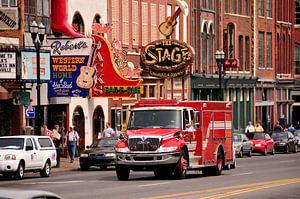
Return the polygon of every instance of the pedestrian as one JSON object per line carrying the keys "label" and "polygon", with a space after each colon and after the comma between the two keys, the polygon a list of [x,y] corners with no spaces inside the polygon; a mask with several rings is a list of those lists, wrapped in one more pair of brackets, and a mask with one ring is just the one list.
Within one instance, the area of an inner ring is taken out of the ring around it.
{"label": "pedestrian", "polygon": [[55,124],[57,125],[54,125],[54,129],[52,130],[53,134],[53,137],[52,138],[55,144],[57,154],[56,158],[57,162],[57,167],[60,167],[60,163],[61,143],[62,143],[61,141],[62,137],[60,133],[59,132],[59,125]]}
{"label": "pedestrian", "polygon": [[274,126],[273,131],[276,132],[282,132],[284,130],[282,126],[280,124],[278,120]]}
{"label": "pedestrian", "polygon": [[79,146],[79,140],[80,138],[78,132],[71,126],[70,125],[69,130],[66,134],[65,139],[65,146],[69,147],[68,148],[68,152],[71,160],[70,162],[73,164],[77,149],[77,146]]}
{"label": "pedestrian", "polygon": [[294,126],[292,125],[294,124],[290,124],[290,126],[286,129],[289,131],[293,133],[295,130]]}
{"label": "pedestrian", "polygon": [[106,127],[103,132],[103,137],[114,137],[114,131],[111,127],[111,126],[110,122],[107,122],[106,125]]}
{"label": "pedestrian", "polygon": [[255,131],[255,127],[253,126],[251,121],[249,121],[247,126],[246,126],[245,131],[246,135],[248,133],[254,133]]}
{"label": "pedestrian", "polygon": [[295,126],[296,131],[298,129],[300,129],[300,122],[298,121]]}
{"label": "pedestrian", "polygon": [[264,132],[264,130],[260,123],[261,122],[258,122],[256,123],[255,132],[262,133]]}

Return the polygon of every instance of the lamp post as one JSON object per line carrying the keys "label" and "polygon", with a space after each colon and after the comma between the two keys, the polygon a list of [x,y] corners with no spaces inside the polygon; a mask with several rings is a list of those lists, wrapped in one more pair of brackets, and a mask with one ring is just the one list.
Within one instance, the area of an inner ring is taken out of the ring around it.
{"label": "lamp post", "polygon": [[215,54],[215,57],[218,69],[219,77],[219,100],[222,101],[223,101],[222,83],[222,67],[224,63],[225,59],[225,54],[223,50],[217,50]]}
{"label": "lamp post", "polygon": [[36,65],[37,83],[37,87],[36,85],[37,93],[37,118],[36,116],[37,134],[40,135],[41,135],[41,96],[40,89],[41,85],[40,72],[40,50],[45,37],[46,29],[45,27],[41,22],[39,26],[37,24],[34,20],[30,26],[30,30],[31,36],[34,46],[36,50]]}

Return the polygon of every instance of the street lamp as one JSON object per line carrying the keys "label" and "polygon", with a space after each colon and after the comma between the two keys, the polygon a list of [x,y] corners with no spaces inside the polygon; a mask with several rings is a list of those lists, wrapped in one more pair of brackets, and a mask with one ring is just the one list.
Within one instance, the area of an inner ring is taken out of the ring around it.
{"label": "street lamp", "polygon": [[217,64],[219,76],[219,100],[221,101],[223,100],[222,83],[222,67],[224,63],[225,59],[225,54],[223,50],[217,50],[215,54],[215,57]]}
{"label": "street lamp", "polygon": [[34,20],[30,26],[30,31],[32,40],[34,44],[34,46],[36,50],[36,65],[37,83],[37,87],[36,85],[37,93],[37,115],[36,119],[37,129],[37,134],[40,135],[41,135],[41,96],[40,89],[41,85],[40,72],[40,51],[42,44],[43,43],[46,31],[46,27],[41,22],[39,26],[37,24]]}

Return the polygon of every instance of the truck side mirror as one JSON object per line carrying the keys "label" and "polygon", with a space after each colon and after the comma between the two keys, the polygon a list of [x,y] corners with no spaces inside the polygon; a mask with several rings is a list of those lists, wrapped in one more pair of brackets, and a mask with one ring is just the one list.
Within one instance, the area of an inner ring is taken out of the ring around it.
{"label": "truck side mirror", "polygon": [[119,136],[120,141],[121,140],[126,138],[125,137],[122,132]]}

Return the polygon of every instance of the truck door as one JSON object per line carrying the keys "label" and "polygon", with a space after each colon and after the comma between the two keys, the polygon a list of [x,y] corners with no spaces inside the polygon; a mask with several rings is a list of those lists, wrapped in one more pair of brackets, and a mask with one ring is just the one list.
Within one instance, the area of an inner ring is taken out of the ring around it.
{"label": "truck door", "polygon": [[36,164],[36,166],[40,168],[44,166],[44,162],[43,161],[44,157],[44,153],[42,153],[42,152],[39,145],[38,144],[36,139],[35,138],[31,139],[33,140],[34,147],[36,154],[35,158]]}
{"label": "truck door", "polygon": [[36,161],[36,149],[35,151],[33,143],[31,139],[32,138],[28,138],[26,139],[25,152],[25,165],[26,169],[31,169],[35,168],[37,164]]}

